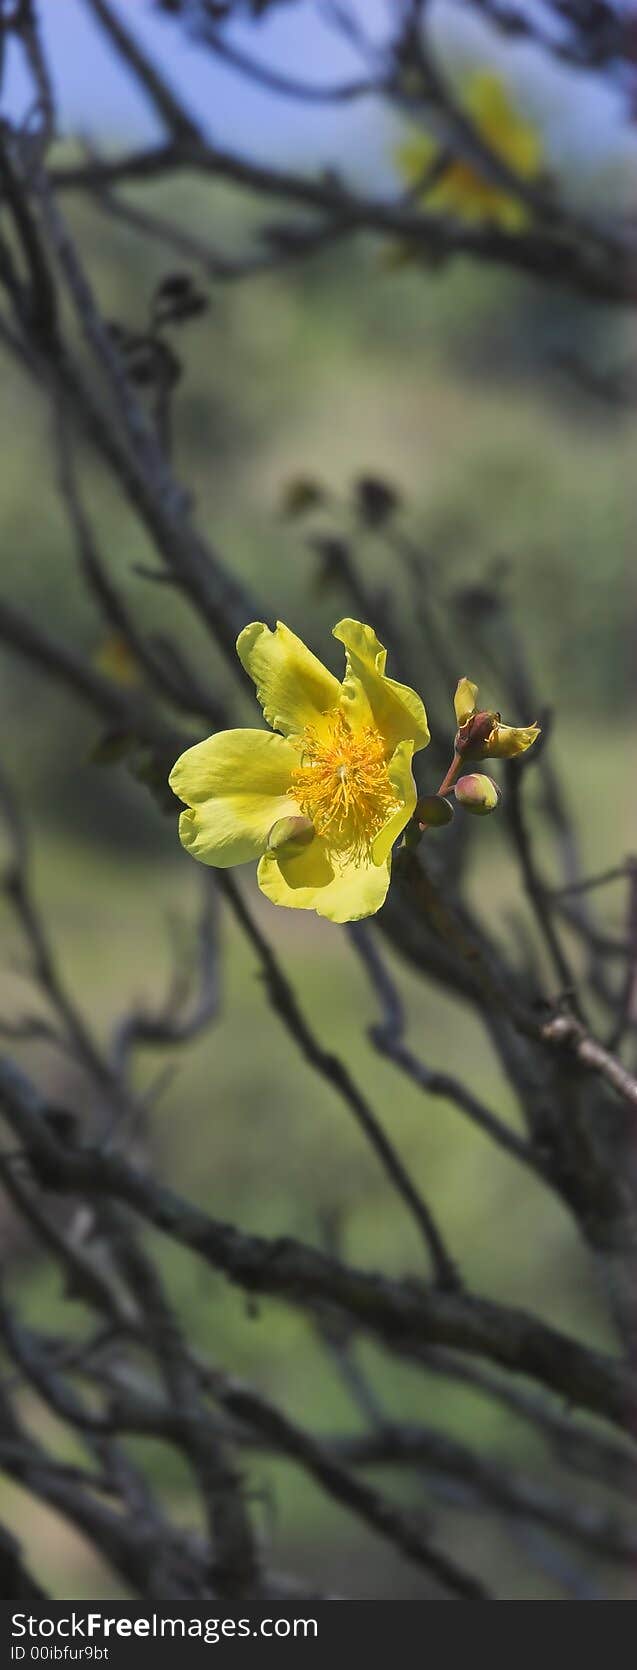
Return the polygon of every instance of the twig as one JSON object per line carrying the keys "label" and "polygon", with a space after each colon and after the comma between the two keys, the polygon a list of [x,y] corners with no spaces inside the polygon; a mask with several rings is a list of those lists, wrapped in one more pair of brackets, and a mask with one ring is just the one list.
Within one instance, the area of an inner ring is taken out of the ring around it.
{"label": "twig", "polygon": [[[324,1492],[382,1537],[419,1568],[430,1573],[446,1591],[468,1600],[489,1598],[483,1586],[433,1545],[413,1516],[407,1516],[385,1496],[350,1473],[336,1452],[336,1447],[325,1445],[254,1389],[206,1364],[196,1365],[201,1386],[232,1421],[225,1435],[245,1447],[246,1428],[257,1434],[257,1443],[286,1456],[300,1467]],[[131,1388],[124,1375],[106,1370],[107,1385],[115,1387],[112,1403],[121,1431],[174,1439],[175,1412],[149,1389]]]}
{"label": "twig", "polygon": [[464,254],[488,263],[503,264],[553,282],[559,280],[588,295],[619,304],[634,301],[637,292],[632,268],[632,251],[626,248],[624,260],[618,259],[617,248],[596,251],[553,232],[505,232],[493,227],[473,229],[445,218],[348,191],[343,184],[266,166],[211,145],[170,142],[125,153],[118,160],[59,166],[50,170],[50,182],[58,189],[83,189],[114,185],[128,181],[156,179],[173,172],[197,172],[230,181],[248,191],[283,198],[341,221],[346,218],[353,232],[372,231],[401,239],[418,254],[438,260]]}
{"label": "twig", "polygon": [[553,923],[544,885],[538,871],[522,808],[522,791],[525,772],[519,768],[518,762],[514,762],[507,774],[507,789],[505,807],[514,846],[519,862],[526,892],[533,909],[536,922],[544,940],[563,992],[568,992],[573,1007],[578,1011],[580,1006],[574,975]]}
{"label": "twig", "polygon": [[[458,1481],[483,1506],[491,1506],[508,1518],[517,1518],[538,1523],[604,1556],[632,1566],[637,1556],[637,1532],[629,1523],[604,1509],[595,1510],[562,1496],[533,1477],[480,1456],[474,1449],[432,1428],[418,1425],[408,1426],[389,1423],[385,1429],[371,1434],[323,1438],[321,1446],[324,1455],[349,1468],[402,1467],[424,1467],[428,1474]],[[277,1442],[276,1425],[269,1430],[267,1420],[259,1420],[259,1401],[249,1396],[243,1400],[223,1395],[221,1401],[228,1411],[251,1424],[259,1438]]]}
{"label": "twig", "polygon": [[83,0],[84,5],[105,33],[144,91],[166,129],[178,140],[197,141],[200,133],[199,127],[170,86],[163,74],[151,61],[120,17],[105,0]]}
{"label": "twig", "polygon": [[0,1060],[0,1105],[16,1138],[21,1142],[39,1179],[62,1191],[122,1202],[246,1290],[284,1298],[306,1309],[329,1304],[402,1355],[418,1358],[423,1346],[443,1345],[483,1357],[538,1380],[550,1390],[632,1432],[636,1392],[634,1379],[623,1362],[589,1349],[525,1312],[474,1296],[373,1275],[343,1265],[292,1239],[268,1240],[225,1225],[131,1167],[120,1154],[61,1146],[46,1125],[46,1103],[17,1067],[6,1059]]}
{"label": "twig", "polygon": [[335,218],[306,226],[297,222],[274,228],[267,224],[261,227],[258,234],[260,242],[256,249],[245,255],[228,255],[167,217],[133,205],[121,195],[102,187],[96,193],[95,202],[102,212],[127,225],[138,234],[173,249],[188,261],[194,262],[215,282],[229,283],[270,274],[330,248],[351,230],[346,215],[340,221]]}
{"label": "twig", "polygon": [[41,1446],[23,1430],[5,1398],[0,1392],[0,1429],[4,1435],[0,1441],[0,1465],[5,1473],[64,1516],[90,1540],[127,1585],[136,1584],[141,1594],[159,1599],[165,1598],[167,1582],[174,1595],[191,1596],[201,1578],[191,1553],[188,1580],[183,1572],[178,1582],[176,1563],[170,1557],[165,1524],[152,1534],[140,1535],[140,1525],[124,1519],[120,1511],[107,1506],[95,1494],[96,1478],[49,1457]]}
{"label": "twig", "polygon": [[431,1257],[437,1281],[442,1288],[451,1289],[459,1287],[459,1277],[429,1208],[410,1177],[368,1103],[356,1085],[347,1067],[334,1055],[324,1050],[315,1037],[301,1011],[292,987],[282,970],[271,948],[248,909],[242,894],[228,873],[220,872],[219,884],[244,932],[258,954],[271,1004],[303,1055],[314,1069],[333,1087],[350,1109],[392,1183],[413,1217]]}
{"label": "twig", "polygon": [[189,1361],[175,1313],[168,1300],[159,1273],[141,1247],[123,1215],[106,1203],[102,1211],[118,1265],[134,1293],[161,1372],[176,1429],[204,1502],[214,1554],[214,1582],[221,1595],[235,1603],[244,1597],[259,1595],[260,1569],[257,1548],[244,1499],[242,1481],[235,1469],[231,1454],[214,1430],[201,1401],[198,1378]]}
{"label": "twig", "polygon": [[430,1068],[407,1048],[403,1041],[405,1018],[399,993],[382,958],[372,933],[362,924],[352,924],[348,930],[351,941],[366,970],[375,994],[381,1004],[382,1020],[369,1028],[369,1036],[376,1050],[391,1060],[427,1094],[451,1101],[502,1148],[550,1182],[550,1177],[541,1156],[535,1154],[533,1148],[493,1114],[459,1079],[450,1074]]}
{"label": "twig", "polygon": [[333,1451],[290,1420],[287,1416],[249,1388],[213,1372],[209,1379],[211,1389],[223,1408],[235,1418],[254,1427],[262,1438],[288,1457],[294,1460],[330,1495],[391,1542],[409,1559],[433,1575],[446,1591],[468,1600],[483,1600],[492,1598],[482,1584],[470,1576],[432,1544],[419,1530],[417,1524],[406,1517],[385,1497],[351,1473]]}
{"label": "twig", "polygon": [[85,702],[116,731],[125,735],[131,733],[164,755],[168,765],[176,756],[175,749],[188,744],[188,739],[156,717],[146,701],[121,688],[102,674],[76,652],[36,624],[26,615],[2,598],[0,602],[0,640],[8,650],[23,657],[50,676],[55,683],[60,683]]}
{"label": "twig", "polygon": [[122,597],[101,556],[92,527],[81,498],[64,409],[57,406],[55,413],[55,436],[59,465],[59,487],[76,545],[80,569],[108,624],[125,638],[133,656],[162,697],[170,700],[177,709],[189,713],[201,712],[216,729],[227,720],[222,704],[203,688],[189,668],[183,662],[180,677],[174,676],[172,662],[168,656],[159,657],[146,637],[138,628],[134,616]]}
{"label": "twig", "polygon": [[469,1388],[479,1396],[494,1402],[539,1433],[550,1448],[560,1466],[575,1471],[627,1496],[632,1505],[637,1498],[637,1456],[633,1445],[620,1441],[592,1424],[573,1419],[572,1414],[557,1407],[535,1388],[524,1386],[486,1365],[466,1360],[451,1352],[435,1349],[421,1353],[421,1366],[426,1372]]}
{"label": "twig", "polygon": [[627,861],[629,889],[626,930],[627,934],[627,962],[622,987],[618,997],[617,1014],[607,1041],[608,1052],[613,1054],[620,1048],[628,1028],[637,1016],[637,859],[632,858]]}
{"label": "twig", "polygon": [[630,859],[623,862],[591,877],[576,880],[556,888],[546,888],[545,891],[550,898],[557,899],[593,890],[630,877],[631,872]]}
{"label": "twig", "polygon": [[637,1108],[637,1079],[601,1044],[594,1039],[573,1015],[559,1013],[541,1027],[541,1036],[545,1042],[567,1051],[586,1069],[601,1076],[633,1107]]}
{"label": "twig", "polygon": [[214,1021],[219,1011],[220,985],[217,900],[218,896],[214,877],[209,871],[204,873],[202,884],[202,902],[197,928],[197,944],[198,950],[195,998],[189,1002],[191,986],[195,984],[188,969],[187,990],[177,970],[163,1005],[154,1013],[140,1009],[126,1012],[114,1028],[111,1054],[115,1070],[120,1076],[126,1072],[131,1053],[139,1046],[170,1047],[193,1039]]}
{"label": "twig", "polygon": [[220,31],[204,21],[197,27],[196,36],[220,59],[238,71],[247,79],[270,92],[309,104],[340,105],[354,102],[360,98],[383,94],[384,81],[366,78],[349,81],[333,85],[308,82],[283,74],[269,66],[257,61],[229,41]]}

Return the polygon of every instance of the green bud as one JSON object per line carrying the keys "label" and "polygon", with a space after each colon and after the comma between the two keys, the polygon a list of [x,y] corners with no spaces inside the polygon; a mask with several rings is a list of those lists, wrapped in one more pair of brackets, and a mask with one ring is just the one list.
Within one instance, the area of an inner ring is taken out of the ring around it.
{"label": "green bud", "polygon": [[458,802],[466,811],[478,816],[486,816],[497,808],[500,797],[500,792],[495,782],[485,774],[473,773],[462,776],[455,785],[455,795]]}
{"label": "green bud", "polygon": [[418,798],[415,815],[420,825],[434,828],[446,825],[452,820],[454,814],[451,802],[447,799],[438,795],[431,795]]}
{"label": "green bud", "polygon": [[286,817],[279,820],[273,825],[269,832],[267,844],[267,849],[285,856],[291,856],[302,851],[313,840],[315,833],[314,827],[310,819],[300,814]]}

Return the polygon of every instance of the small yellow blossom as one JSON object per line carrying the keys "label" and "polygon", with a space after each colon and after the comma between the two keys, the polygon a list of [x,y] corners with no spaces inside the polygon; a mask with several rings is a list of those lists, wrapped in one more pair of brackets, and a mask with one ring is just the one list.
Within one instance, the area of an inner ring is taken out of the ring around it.
{"label": "small yellow blossom", "polygon": [[236,641],[239,658],[253,680],[270,732],[243,729],[220,732],[184,752],[168,779],[174,792],[187,805],[180,818],[180,837],[185,849],[202,862],[221,868],[257,859],[257,879],[262,892],[276,904],[314,911],[338,923],[374,914],[383,903],[389,886],[392,847],[414,813],[417,795],[411,767],[413,753],[430,741],[425,709],[418,695],[385,675],[386,652],[370,626],[345,618],[333,630],[346,652],[345,677],[340,683],[283,623],[273,632],[260,621],[247,626]]}
{"label": "small yellow blossom", "polygon": [[472,759],[497,758],[512,758],[524,752],[533,744],[540,733],[540,727],[535,723],[525,727],[512,727],[502,723],[498,712],[487,710],[479,710],[477,706],[478,687],[464,676],[459,680],[454,699],[454,705],[458,729],[455,744],[456,753],[463,758]]}
{"label": "small yellow blossom", "polygon": [[[422,131],[414,131],[395,154],[405,181],[417,191],[422,186],[421,201],[424,207],[473,223],[486,223],[514,232],[525,226],[529,212],[521,200],[480,170],[479,164],[469,158],[453,155],[446,164],[439,142]],[[540,171],[542,148],[538,133],[514,108],[500,77],[491,70],[474,72],[468,83],[463,106],[477,134],[495,158],[505,164],[523,182],[535,179]]]}

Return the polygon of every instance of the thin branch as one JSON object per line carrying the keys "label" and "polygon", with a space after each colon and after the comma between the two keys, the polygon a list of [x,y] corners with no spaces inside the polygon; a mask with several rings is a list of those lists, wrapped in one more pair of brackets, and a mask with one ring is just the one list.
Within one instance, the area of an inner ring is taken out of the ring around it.
{"label": "thin branch", "polygon": [[138,628],[135,619],[102,559],[90,521],[82,501],[64,410],[57,409],[55,415],[55,435],[59,466],[59,487],[76,545],[80,569],[89,591],[95,598],[108,624],[124,637],[135,660],[144,671],[160,696],[168,700],[179,710],[189,714],[202,713],[215,728],[222,726],[227,717],[221,703],[204,689],[190,669],[183,664],[183,674],[178,678],[174,676],[170,657],[157,655],[152,644]]}
{"label": "thin branch", "polygon": [[55,96],[47,59],[42,45],[36,11],[35,0],[20,0],[14,27],[22,43],[25,55],[36,90],[41,121],[40,143],[43,151],[54,138],[56,121]]}
{"label": "thin branch", "polygon": [[607,1047],[610,1054],[614,1054],[621,1046],[628,1029],[637,1018],[637,859],[632,858],[627,861],[629,891],[626,926],[627,938],[627,964],[621,989],[618,998],[617,1013],[607,1041]]}
{"label": "thin branch", "polygon": [[122,1297],[100,1267],[98,1262],[79,1249],[63,1232],[45,1207],[46,1195],[41,1198],[31,1183],[25,1183],[20,1163],[9,1156],[0,1153],[0,1175],[4,1189],[15,1207],[22,1215],[39,1243],[59,1264],[64,1276],[66,1297],[90,1302],[106,1319],[108,1323],[125,1332],[134,1324],[134,1315],[127,1307]]}
{"label": "thin branch", "polygon": [[244,932],[258,954],[270,1002],[291,1037],[307,1061],[332,1087],[350,1109],[394,1187],[414,1219],[431,1258],[437,1282],[445,1289],[458,1288],[459,1278],[430,1209],[413,1182],[374,1113],[355,1083],[347,1067],[333,1054],[323,1049],[314,1035],[301,1011],[292,986],[282,970],[271,948],[248,909],[242,894],[227,872],[220,872],[219,884]]}
{"label": "thin branch", "polygon": [[[514,39],[525,39],[540,45],[547,54],[579,68],[598,68],[625,58],[630,64],[634,57],[630,15],[607,0],[544,0],[544,18],[529,8],[503,0],[467,0],[468,7],[482,13],[508,37]],[[554,27],[547,27],[549,10],[554,13]]]}
{"label": "thin branch", "polygon": [[169,1533],[165,1525],[153,1534],[142,1535],[140,1523],[125,1520],[120,1511],[107,1506],[95,1495],[96,1477],[49,1457],[41,1445],[22,1428],[4,1396],[0,1392],[0,1429],[4,1435],[0,1440],[0,1466],[6,1474],[67,1519],[89,1540],[129,1587],[133,1583],[142,1595],[162,1600],[168,1587],[172,1594],[187,1597],[197,1592],[197,1577],[202,1582],[191,1552],[189,1573],[178,1580],[176,1562],[171,1559],[172,1550],[167,1540]]}
{"label": "thin branch", "polygon": [[549,1401],[543,1393],[517,1382],[486,1365],[466,1360],[448,1351],[436,1349],[421,1354],[421,1365],[428,1373],[461,1385],[503,1408],[539,1433],[552,1452],[558,1465],[595,1480],[607,1488],[625,1494],[633,1506],[637,1498],[637,1458],[634,1447],[581,1420]]}
{"label": "thin branch", "polygon": [[0,640],[11,653],[16,653],[84,701],[119,734],[132,734],[159,751],[170,763],[190,739],[170,728],[157,717],[144,699],[125,690],[102,674],[74,650],[34,623],[30,618],[5,600],[0,599]]}
{"label": "thin branch", "polygon": [[125,1074],[132,1053],[140,1046],[156,1047],[171,1047],[193,1040],[214,1021],[219,1012],[220,998],[219,933],[217,904],[218,896],[214,877],[209,870],[203,875],[201,908],[197,925],[197,964],[194,976],[190,963],[183,979],[184,971],[177,968],[163,1004],[155,1013],[140,1009],[125,1012],[114,1028],[111,1053],[115,1071],[121,1076]]}
{"label": "thin branch", "polygon": [[157,241],[167,248],[171,248],[188,261],[193,261],[215,282],[229,283],[271,274],[330,248],[350,232],[351,227],[346,215],[306,225],[297,221],[274,227],[266,223],[258,232],[262,247],[245,255],[228,255],[167,217],[133,205],[121,195],[102,187],[96,190],[94,202],[100,211],[125,224],[142,237]]}
{"label": "thin branch", "polygon": [[0,774],[0,811],[11,842],[10,862],[3,881],[3,889],[17,916],[33,957],[33,976],[60,1021],[65,1036],[73,1053],[103,1088],[113,1089],[113,1076],[94,1039],[80,1010],[68,992],[60,974],[30,887],[28,867],[28,849],[24,827],[6,782]]}
{"label": "thin branch", "polygon": [[541,1027],[541,1035],[544,1041],[569,1054],[586,1070],[599,1075],[617,1091],[621,1098],[637,1110],[637,1079],[605,1047],[592,1037],[573,1015],[559,1013]]}
{"label": "thin branch", "polygon": [[[627,1521],[603,1509],[594,1509],[563,1496],[533,1476],[485,1458],[469,1446],[427,1426],[390,1424],[384,1429],[370,1434],[324,1438],[321,1442],[322,1453],[347,1468],[403,1467],[427,1469],[427,1474],[455,1480],[484,1507],[493,1507],[507,1518],[519,1518],[542,1525],[611,1560],[633,1565],[637,1556],[637,1531]],[[249,1394],[244,1400],[223,1394],[221,1400],[229,1412],[250,1423],[259,1439],[277,1444],[276,1424],[269,1429],[267,1419],[259,1419],[259,1400]]]}
{"label": "thin branch", "polygon": [[397,1547],[406,1557],[431,1574],[450,1593],[467,1600],[483,1600],[492,1598],[484,1586],[433,1545],[421,1532],[414,1520],[410,1520],[385,1497],[347,1470],[335,1453],[295,1423],[284,1413],[248,1387],[213,1372],[207,1378],[215,1397],[224,1409],[235,1418],[254,1427],[261,1437],[289,1458],[297,1462],[324,1491]]}
{"label": "thin branch", "polygon": [[509,1128],[457,1078],[450,1074],[430,1068],[407,1048],[403,1041],[405,1018],[401,998],[371,932],[362,924],[352,924],[349,929],[350,939],[363,964],[381,1008],[382,1019],[369,1028],[369,1037],[375,1049],[393,1062],[428,1095],[441,1097],[452,1102],[503,1149],[536,1172],[547,1182],[551,1180],[541,1156],[536,1155],[531,1145]]}
{"label": "thin branch", "polygon": [[507,790],[505,807],[515,852],[518,858],[526,892],[533,909],[536,922],[543,938],[560,984],[562,994],[568,993],[569,999],[575,1009],[580,1010],[574,974],[553,923],[545,886],[539,873],[523,812],[522,799],[523,784],[526,773],[518,767],[520,763],[516,762],[507,773]]}
{"label": "thin branch", "polygon": [[333,85],[321,85],[292,77],[254,59],[235,45],[218,29],[203,22],[197,29],[196,36],[223,62],[227,63],[244,77],[267,91],[308,104],[335,105],[352,103],[362,97],[379,96],[385,92],[385,83],[380,79],[361,78]]}
{"label": "thin branch", "polygon": [[88,420],[88,430],[156,544],[174,577],[185,589],[236,671],[235,645],[237,632],[258,609],[235,576],[226,569],[190,524],[190,498],[175,479],[155,427],[144,410],[131,383],[124,362],[103,319],[68,226],[52,194],[48,176],[41,170],[31,172],[46,232],[87,343],[109,387],[119,421],[110,416],[74,366],[67,352],[57,347],[46,363],[67,397]]}
{"label": "thin branch", "polygon": [[17,1140],[22,1143],[38,1178],[54,1189],[125,1203],[167,1236],[185,1247],[247,1291],[277,1296],[306,1309],[329,1304],[398,1353],[417,1360],[422,1349],[437,1344],[485,1357],[513,1371],[538,1380],[550,1390],[632,1432],[636,1392],[634,1379],[624,1363],[587,1348],[526,1312],[470,1295],[378,1276],[350,1268],[293,1239],[268,1240],[219,1222],[129,1165],[121,1155],[88,1148],[62,1147],[46,1124],[46,1102],[15,1065],[5,1058],[0,1061],[0,1107]]}
{"label": "thin branch", "polygon": [[637,294],[631,248],[619,259],[616,248],[606,250],[575,242],[555,231],[509,233],[493,227],[475,229],[427,212],[349,192],[341,181],[270,167],[209,144],[178,144],[170,143],[129,152],[111,161],[57,165],[48,174],[55,189],[91,189],[132,181],[157,179],[174,172],[194,172],[226,180],[253,193],[276,196],[318,211],[324,216],[347,220],[353,232],[372,231],[398,238],[416,253],[439,260],[465,254],[479,261],[506,265],[552,282],[569,285],[587,295],[619,304],[634,301]]}
{"label": "thin branch", "polygon": [[163,74],[151,60],[122,20],[106,0],[83,0],[84,5],[109,39],[142,88],[163,125],[178,140],[197,141],[200,134],[199,127],[169,84]]}
{"label": "thin branch", "polygon": [[582,893],[602,887],[618,881],[628,879],[631,873],[631,861],[627,860],[621,864],[589,877],[570,882],[559,887],[546,889],[549,897],[556,899]]}
{"label": "thin branch", "polygon": [[[288,1417],[284,1412],[250,1387],[205,1364],[198,1364],[199,1383],[233,1422],[227,1429],[227,1437],[245,1447],[246,1426],[258,1435],[257,1442],[293,1461],[328,1495],[417,1566],[432,1575],[447,1593],[473,1600],[489,1598],[482,1584],[437,1549],[416,1519],[400,1510],[391,1500],[350,1472],[334,1451]],[[114,1387],[111,1403],[121,1431],[173,1439],[175,1421],[174,1411],[149,1388],[130,1387],[124,1374],[106,1368],[106,1382]]]}
{"label": "thin branch", "polygon": [[111,1417],[91,1407],[80,1398],[68,1380],[63,1377],[41,1351],[37,1336],[17,1321],[14,1312],[0,1291],[0,1339],[17,1368],[39,1395],[61,1419],[84,1433],[105,1434],[114,1430]]}
{"label": "thin branch", "polygon": [[260,1592],[260,1562],[240,1479],[227,1446],[223,1444],[208,1418],[201,1400],[198,1378],[190,1363],[175,1313],[169,1302],[157,1269],[146,1255],[122,1214],[105,1205],[103,1215],[116,1261],[134,1293],[159,1366],[177,1432],[205,1506],[214,1556],[214,1584],[232,1603]]}

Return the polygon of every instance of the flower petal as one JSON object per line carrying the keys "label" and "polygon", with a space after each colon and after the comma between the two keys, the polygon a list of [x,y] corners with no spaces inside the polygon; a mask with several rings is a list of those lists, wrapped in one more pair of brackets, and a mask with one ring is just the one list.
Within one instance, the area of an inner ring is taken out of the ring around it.
{"label": "flower petal", "polygon": [[341,698],[341,708],[353,729],[372,724],[382,735],[391,754],[401,741],[411,741],[415,750],[425,747],[431,739],[425,709],[420,698],[413,690],[385,676],[386,652],[371,628],[347,617],[333,628],[333,635],[345,646],[347,663]]}
{"label": "flower petal", "polygon": [[481,136],[496,156],[500,156],[521,179],[529,179],[538,173],[542,162],[542,145],[539,132],[516,108],[500,76],[488,70],[482,70],[474,76],[467,102],[468,112],[473,118]]}
{"label": "flower petal", "polygon": [[[421,129],[413,128],[395,150],[395,160],[399,171],[405,182],[412,190],[425,187],[428,175],[436,158],[438,147],[434,137]],[[427,203],[427,195],[424,193],[422,201]]]}
{"label": "flower petal", "polygon": [[507,758],[512,758],[526,751],[535,741],[540,733],[540,727],[536,724],[526,727],[512,727],[497,723],[491,736],[485,746],[484,757]]}
{"label": "flower petal", "polygon": [[189,808],[181,814],[179,829],[181,843],[197,860],[223,868],[256,859],[264,852],[269,831],[276,821],[299,810],[289,793],[290,774],[297,762],[296,752],[283,737],[263,731],[239,729],[220,732],[185,751],[175,764],[169,778],[170,787]]}
{"label": "flower petal", "polygon": [[257,695],[268,724],[285,735],[299,735],[308,724],[316,725],[324,714],[337,704],[340,692],[338,680],[330,673],[297,636],[279,621],[274,632],[263,622],[253,622],[242,631],[237,640],[237,652],[244,667],[255,682]]}
{"label": "flower petal", "polygon": [[474,684],[466,677],[462,677],[458,683],[454,698],[454,706],[457,723],[460,728],[467,723],[477,709],[477,700],[478,686]]}
{"label": "flower petal", "polygon": [[383,904],[389,886],[390,866],[388,861],[382,864],[352,862],[346,866],[336,869],[331,861],[324,842],[318,837],[304,852],[286,858],[266,851],[259,864],[257,878],[261,891],[275,904],[291,908],[316,910],[317,914],[337,923],[343,923],[374,914]]}
{"label": "flower petal", "polygon": [[414,812],[417,800],[417,791],[411,767],[413,751],[413,744],[409,741],[400,743],[396,749],[388,766],[388,775],[397,798],[400,802],[399,809],[392,814],[373,842],[372,855],[375,865],[385,864],[394,844]]}

